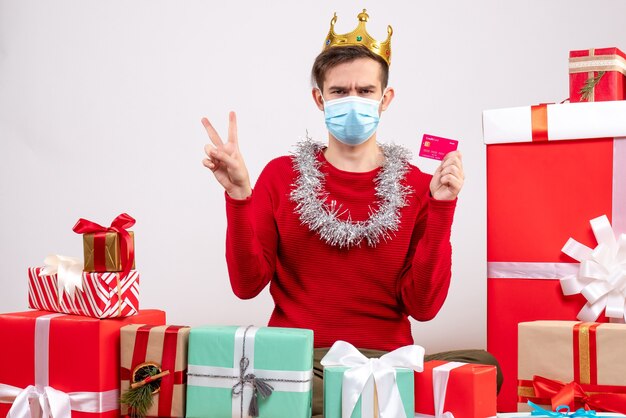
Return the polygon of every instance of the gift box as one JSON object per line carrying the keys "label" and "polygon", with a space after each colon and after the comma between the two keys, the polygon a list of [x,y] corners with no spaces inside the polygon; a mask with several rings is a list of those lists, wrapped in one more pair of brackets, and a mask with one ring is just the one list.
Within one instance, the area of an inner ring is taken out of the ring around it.
{"label": "gift box", "polygon": [[66,283],[56,274],[46,275],[41,267],[36,267],[28,269],[29,283],[29,308],[100,318],[127,317],[137,314],[139,307],[139,273],[135,270],[131,270],[125,278],[119,272],[95,273],[82,272],[79,278],[80,284],[67,289]]}
{"label": "gift box", "polygon": [[113,220],[110,227],[105,227],[90,221],[81,218],[73,228],[73,231],[83,235],[84,265],[84,270],[88,272],[114,272],[121,271],[126,272],[131,269],[135,269],[134,235],[132,231],[126,230],[135,224],[135,220],[127,214],[121,214]]}
{"label": "gift box", "polygon": [[[346,367],[326,367],[324,370],[324,416],[330,418],[342,418],[342,390],[344,373],[350,368]],[[379,410],[380,400],[377,389],[373,383],[373,379],[370,379],[367,385],[360,394],[352,412],[349,418],[375,417],[379,417]],[[402,409],[407,417],[413,417],[414,393],[413,370],[405,368],[396,368],[396,382],[402,403]]]}
{"label": "gift box", "polygon": [[604,48],[570,51],[569,63],[570,102],[623,100],[626,98],[626,55],[617,48]]}
{"label": "gift box", "polygon": [[261,417],[284,418],[307,418],[311,416],[311,402],[313,347],[313,331],[304,329],[261,327],[212,326],[192,328],[189,336],[187,397],[186,416],[190,418],[201,417],[219,418],[244,417],[252,416],[256,411]]}
{"label": "gift box", "polygon": [[[185,326],[160,326],[140,324],[125,325],[121,330],[121,390],[123,395],[131,389],[131,384],[140,385],[148,385],[152,395],[152,404],[145,416],[154,417],[185,417],[185,411],[187,357],[188,341],[190,328]],[[121,408],[122,415],[129,414],[129,405],[122,403]],[[160,379],[151,377],[161,375]]]}
{"label": "gift box", "polygon": [[[626,193],[620,192],[626,189],[626,138],[626,105],[626,101],[603,102],[532,106],[484,111],[483,116],[484,140],[487,146],[487,348],[498,360],[505,376],[498,400],[498,411],[509,412],[516,410],[517,336],[517,323],[539,319],[574,320],[588,301],[582,295],[564,296],[560,280],[578,276],[581,264],[563,252],[564,245],[571,237],[593,249],[598,243],[588,222],[605,214],[611,221],[615,232],[626,232]],[[607,321],[601,315],[597,321]]]}
{"label": "gift box", "polygon": [[496,399],[497,391],[496,370],[495,366],[433,360],[424,363],[424,372],[415,374],[415,417],[443,417],[445,413],[450,413],[456,418],[496,417]]}
{"label": "gift box", "polygon": [[166,313],[156,310],[144,310],[132,317],[100,320],[88,317],[36,311],[0,314],[0,333],[3,337],[3,342],[0,346],[0,416],[6,416],[12,407],[11,416],[42,417],[41,405],[56,418],[113,418],[119,416],[119,398],[120,394],[119,361],[120,327],[131,323],[164,324]]}
{"label": "gift box", "polygon": [[364,418],[386,416],[401,418],[414,417],[414,382],[413,373],[422,371],[424,350],[421,346],[413,345],[399,348],[378,358],[371,359],[366,357],[352,345],[344,341],[336,341],[320,362],[324,367],[324,417],[329,418]]}
{"label": "gift box", "polygon": [[582,408],[605,412],[626,413],[626,358],[623,351],[626,346],[626,324],[597,323],[570,321],[534,321],[519,323],[518,392],[518,410],[523,411],[531,411],[528,400],[548,410],[554,410],[561,405],[567,405],[572,411]]}
{"label": "gift box", "polygon": [[[538,416],[553,417],[556,415],[551,415],[547,413],[544,415],[532,414],[528,412],[517,412],[513,413],[502,413],[497,415],[497,418],[523,418],[531,416]],[[574,415],[577,417],[582,417],[586,416],[591,417],[625,417],[626,415],[622,414],[614,413],[594,413],[591,411],[586,411],[587,415],[578,414],[580,415]],[[564,418],[569,416],[573,416],[574,411],[572,411],[570,415],[559,415]],[[557,414],[556,417],[560,417]]]}

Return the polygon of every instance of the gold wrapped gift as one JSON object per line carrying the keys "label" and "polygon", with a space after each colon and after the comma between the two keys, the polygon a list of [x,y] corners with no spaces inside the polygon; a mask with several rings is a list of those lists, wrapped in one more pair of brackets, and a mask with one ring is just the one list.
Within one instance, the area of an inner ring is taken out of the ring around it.
{"label": "gold wrapped gift", "polygon": [[[89,272],[117,272],[123,270],[121,255],[119,234],[115,232],[97,232],[83,234],[84,264],[84,271]],[[132,231],[128,231],[132,241],[134,246],[134,235]],[[133,262],[132,269],[135,269],[135,261],[133,256]]]}

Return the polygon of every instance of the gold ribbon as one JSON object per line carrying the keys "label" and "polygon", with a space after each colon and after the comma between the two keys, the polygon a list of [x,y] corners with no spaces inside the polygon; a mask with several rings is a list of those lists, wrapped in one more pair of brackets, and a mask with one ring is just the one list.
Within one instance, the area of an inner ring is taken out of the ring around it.
{"label": "gold ribbon", "polygon": [[118,304],[118,311],[117,316],[121,318],[122,306],[122,298],[121,279],[121,273],[117,273],[117,284]]}
{"label": "gold ribbon", "polygon": [[626,76],[626,59],[618,54],[606,55],[595,56],[592,49],[589,56],[583,57],[573,57],[569,59],[569,74],[589,72],[608,71],[616,71]]}
{"label": "gold ribbon", "polygon": [[584,323],[580,325],[578,332],[579,354],[578,362],[579,364],[580,380],[581,384],[591,384],[591,370],[590,347],[590,327],[594,323]]}

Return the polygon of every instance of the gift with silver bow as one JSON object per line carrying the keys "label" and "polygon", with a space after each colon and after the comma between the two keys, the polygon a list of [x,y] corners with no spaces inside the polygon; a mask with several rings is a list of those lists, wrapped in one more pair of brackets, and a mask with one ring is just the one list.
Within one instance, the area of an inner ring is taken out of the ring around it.
{"label": "gift with silver bow", "polygon": [[313,331],[304,329],[244,326],[207,326],[191,328],[189,339],[186,417],[191,418],[242,418],[253,417],[290,418],[307,418],[311,416],[312,389]]}

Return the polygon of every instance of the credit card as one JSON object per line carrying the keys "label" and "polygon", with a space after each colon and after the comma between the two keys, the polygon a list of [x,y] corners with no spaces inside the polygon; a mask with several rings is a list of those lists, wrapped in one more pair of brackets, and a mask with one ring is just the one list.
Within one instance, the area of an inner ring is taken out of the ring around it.
{"label": "credit card", "polygon": [[442,160],[447,153],[454,151],[458,148],[458,141],[456,140],[439,137],[427,134],[424,134],[420,149],[419,156],[438,160]]}

